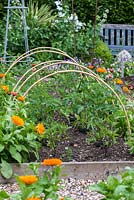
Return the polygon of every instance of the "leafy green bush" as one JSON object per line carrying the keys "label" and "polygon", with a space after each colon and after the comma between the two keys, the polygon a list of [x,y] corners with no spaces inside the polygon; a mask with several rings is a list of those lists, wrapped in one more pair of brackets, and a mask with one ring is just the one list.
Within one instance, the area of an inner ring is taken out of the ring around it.
{"label": "leafy green bush", "polygon": [[101,181],[98,183],[89,187],[92,191],[95,191],[105,196],[101,199],[106,200],[124,200],[122,199],[129,200],[133,200],[134,198],[134,169],[132,168],[127,167],[125,171],[121,173],[120,172],[120,177],[118,178],[114,176],[109,176],[106,181]]}
{"label": "leafy green bush", "polygon": [[98,41],[96,46],[95,49],[95,57],[98,58],[102,59],[105,63],[105,64],[112,63],[113,59],[112,52],[109,51],[111,50],[109,50],[107,45],[102,41],[100,41],[102,40]]}

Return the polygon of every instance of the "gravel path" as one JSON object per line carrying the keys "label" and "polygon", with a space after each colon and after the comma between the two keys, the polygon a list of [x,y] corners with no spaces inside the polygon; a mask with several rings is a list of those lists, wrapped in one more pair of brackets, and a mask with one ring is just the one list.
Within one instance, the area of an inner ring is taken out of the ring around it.
{"label": "gravel path", "polygon": [[[66,179],[62,179],[61,181],[61,185],[62,187],[58,193],[59,193],[60,197],[64,197],[67,196],[72,198],[72,200],[101,200],[103,196],[95,192],[91,192],[88,188],[88,186],[94,183],[92,180],[78,180],[70,178]],[[0,190],[4,190],[3,189],[9,193],[14,193],[19,192],[19,186],[15,183],[13,184],[0,184]]]}

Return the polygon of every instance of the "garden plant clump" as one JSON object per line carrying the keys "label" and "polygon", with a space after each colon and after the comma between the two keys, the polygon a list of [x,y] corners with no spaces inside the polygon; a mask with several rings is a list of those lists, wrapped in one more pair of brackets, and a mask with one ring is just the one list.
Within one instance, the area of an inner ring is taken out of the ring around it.
{"label": "garden plant clump", "polygon": [[106,200],[120,200],[124,199],[129,200],[133,200],[134,198],[134,186],[133,188],[134,180],[134,169],[132,168],[127,167],[122,173],[120,173],[119,177],[109,176],[106,181],[101,181],[98,183],[91,186],[90,187],[91,190],[99,192],[99,193],[104,195],[104,198],[101,199]]}

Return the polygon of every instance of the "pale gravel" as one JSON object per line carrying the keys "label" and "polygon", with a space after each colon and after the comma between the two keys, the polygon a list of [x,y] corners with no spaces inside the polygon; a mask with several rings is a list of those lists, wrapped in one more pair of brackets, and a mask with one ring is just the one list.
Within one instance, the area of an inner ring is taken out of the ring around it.
{"label": "pale gravel", "polygon": [[[67,196],[72,198],[72,200],[100,200],[104,197],[96,192],[91,192],[88,187],[90,185],[95,183],[91,180],[82,180],[84,179],[79,180],[71,178],[67,178],[69,179],[62,179],[60,184],[62,188],[58,191],[58,193],[60,197],[64,197]],[[0,190],[4,190],[10,194],[16,193],[19,192],[19,186],[15,183],[11,184],[0,184]]]}

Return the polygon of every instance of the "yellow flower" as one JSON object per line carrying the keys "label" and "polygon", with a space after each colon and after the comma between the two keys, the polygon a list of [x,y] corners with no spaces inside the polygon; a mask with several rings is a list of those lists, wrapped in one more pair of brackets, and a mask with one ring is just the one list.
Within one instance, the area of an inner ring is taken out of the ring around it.
{"label": "yellow flower", "polygon": [[42,163],[43,165],[50,166],[55,166],[63,164],[62,163],[62,161],[60,159],[56,158],[51,158],[49,159],[44,159]]}
{"label": "yellow flower", "polygon": [[20,95],[17,99],[20,101],[24,102],[25,101],[25,97],[21,96]]}
{"label": "yellow flower", "polygon": [[116,82],[117,84],[122,85],[123,83],[123,81],[121,79],[117,79]]}
{"label": "yellow flower", "polygon": [[19,176],[20,181],[28,185],[30,185],[38,181],[38,180],[37,176],[33,175],[26,175],[24,176]]}
{"label": "yellow flower", "polygon": [[24,122],[23,119],[22,119],[18,116],[12,116],[11,118],[14,124],[20,126],[24,126]]}
{"label": "yellow flower", "polygon": [[10,91],[9,90],[9,87],[5,85],[2,85],[1,88],[6,92]]}
{"label": "yellow flower", "polygon": [[64,197],[61,197],[60,200],[64,200]]}
{"label": "yellow flower", "polygon": [[28,200],[41,200],[41,198],[32,196],[32,197],[25,199]]}
{"label": "yellow flower", "polygon": [[35,128],[35,129],[39,134],[43,134],[45,130],[44,125],[41,123],[39,123]]}
{"label": "yellow flower", "polygon": [[127,92],[126,93],[129,91],[128,87],[124,86],[122,88],[123,92]]}
{"label": "yellow flower", "polygon": [[6,75],[1,73],[0,76],[0,78],[4,78],[5,76]]}
{"label": "yellow flower", "polygon": [[99,73],[106,73],[108,71],[104,68],[99,67],[95,70]]}

